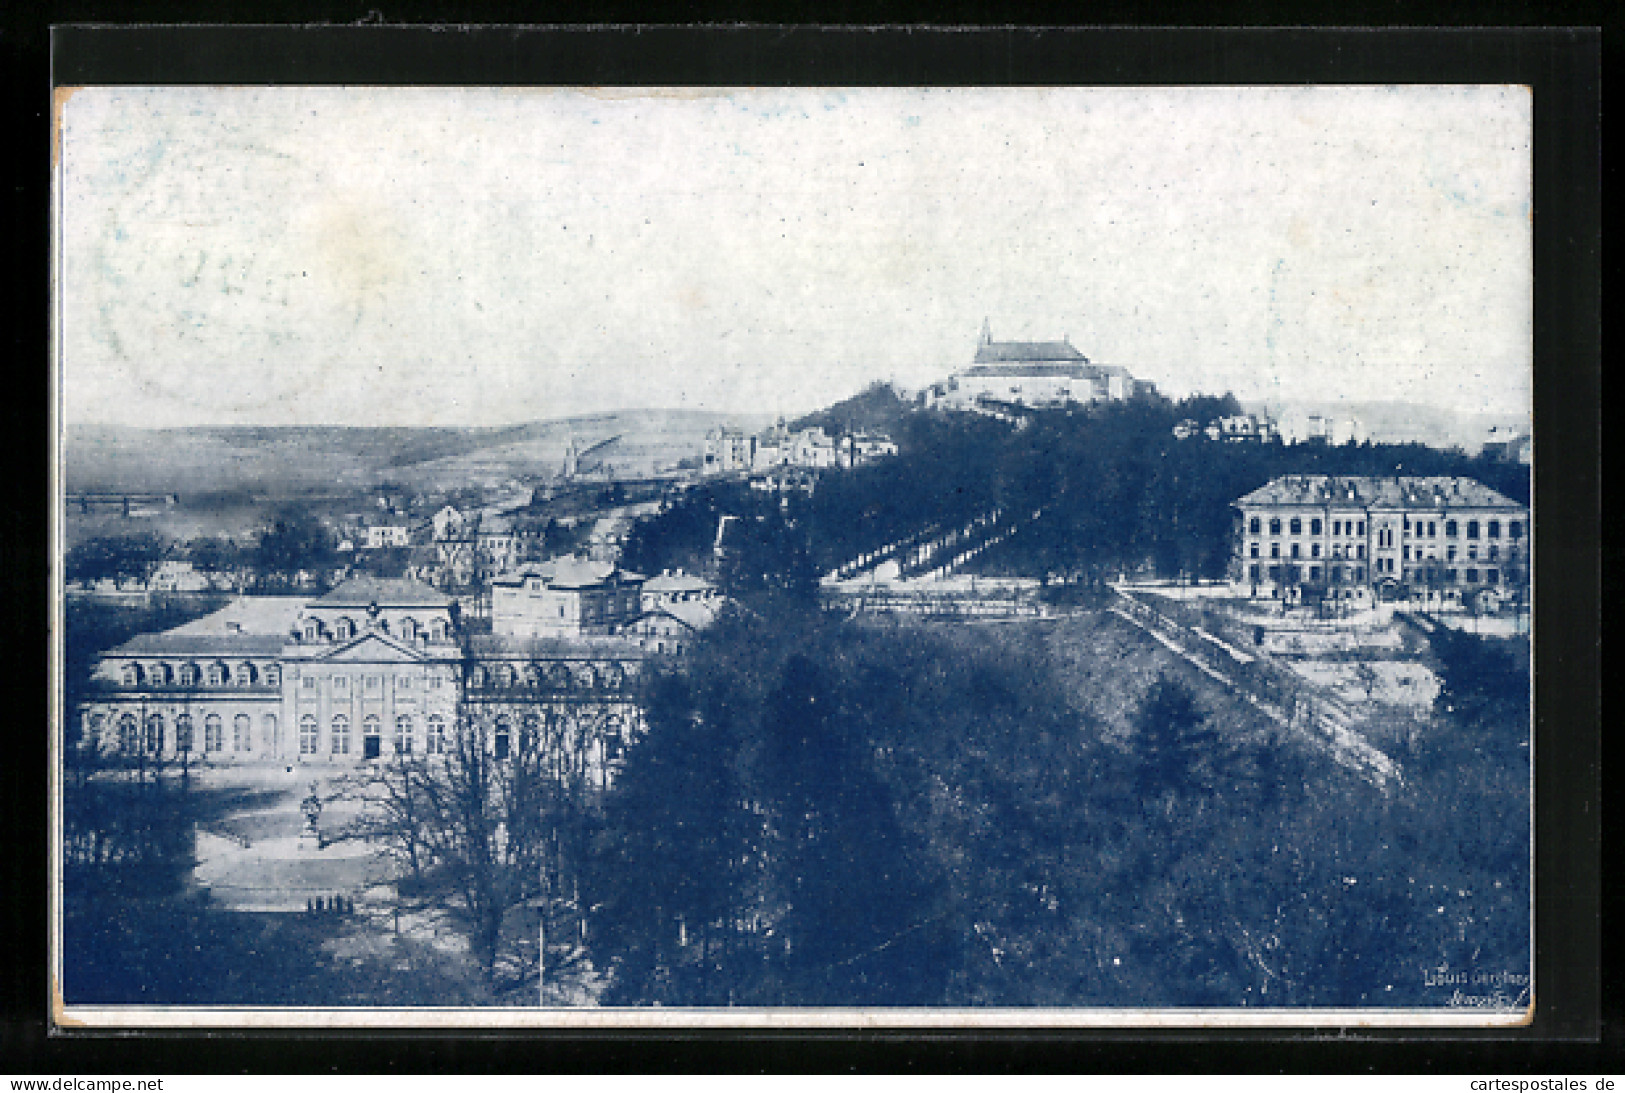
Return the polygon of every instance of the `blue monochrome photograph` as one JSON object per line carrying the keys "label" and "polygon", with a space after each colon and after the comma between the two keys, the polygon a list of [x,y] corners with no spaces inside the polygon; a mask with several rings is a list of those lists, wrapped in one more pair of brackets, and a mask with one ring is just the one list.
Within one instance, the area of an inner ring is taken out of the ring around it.
{"label": "blue monochrome photograph", "polygon": [[236,1024],[539,1027],[755,1026],[1518,1025],[1532,1007],[1531,796],[1532,413],[1531,100],[1527,87],[1461,86],[776,89],[95,86],[59,96],[55,174],[55,450],[51,963],[58,1020],[108,1028]]}

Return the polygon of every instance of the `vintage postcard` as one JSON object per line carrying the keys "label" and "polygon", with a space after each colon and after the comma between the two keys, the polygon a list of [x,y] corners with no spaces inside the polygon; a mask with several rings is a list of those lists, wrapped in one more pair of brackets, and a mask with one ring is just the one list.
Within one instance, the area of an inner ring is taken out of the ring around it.
{"label": "vintage postcard", "polygon": [[1035,1027],[1526,1024],[1531,1012],[1531,93],[1525,86],[610,89],[606,88],[103,86],[59,89],[55,106],[56,666],[52,976],[62,1026],[262,1025]]}

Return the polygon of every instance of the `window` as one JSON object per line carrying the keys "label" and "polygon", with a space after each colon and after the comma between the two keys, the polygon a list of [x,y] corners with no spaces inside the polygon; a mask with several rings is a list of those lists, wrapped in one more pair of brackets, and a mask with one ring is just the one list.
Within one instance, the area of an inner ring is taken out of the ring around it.
{"label": "window", "polygon": [[1446,580],[1453,583],[1458,580],[1458,570],[1455,568],[1447,568],[1446,573]]}
{"label": "window", "polygon": [[180,684],[185,687],[194,687],[198,685],[200,677],[200,672],[196,663],[186,663],[181,666],[179,673]]}
{"label": "window", "polygon": [[1363,520],[1358,522],[1356,534],[1361,536],[1365,535],[1365,523]]}
{"label": "window", "polygon": [[301,678],[301,685],[303,690],[310,691],[318,690],[319,681],[316,676],[306,675]]}
{"label": "window", "polygon": [[1365,578],[1365,567],[1361,566],[1357,566],[1354,571],[1356,581],[1363,581]]}
{"label": "window", "polygon": [[405,675],[401,675],[396,677],[396,686],[398,690],[411,690],[412,680],[411,676]]}
{"label": "window", "polygon": [[1407,544],[1402,550],[1404,560],[1410,560],[1411,554],[1411,549]]}
{"label": "window", "polygon": [[1427,536],[1430,538],[1436,538],[1437,524],[1433,521],[1429,521],[1427,524]]}
{"label": "window", "polygon": [[318,728],[315,716],[307,714],[302,717],[299,724],[299,751],[301,755],[313,755],[317,752],[318,738]]}
{"label": "window", "polygon": [[446,750],[446,734],[445,721],[439,714],[429,716],[427,723],[426,751],[431,754],[443,754]]}
{"label": "window", "polygon": [[368,675],[364,677],[364,684],[367,691],[375,692],[381,689],[381,677],[377,675]]}
{"label": "window", "polygon": [[348,717],[342,714],[337,714],[332,718],[330,736],[330,750],[333,755],[347,755],[350,751],[350,723]]}
{"label": "window", "polygon": [[511,665],[503,664],[496,669],[496,685],[501,688],[509,688],[513,686],[514,674]]}
{"label": "window", "polygon": [[1508,532],[1510,539],[1517,540],[1522,537],[1523,529],[1523,524],[1519,521],[1510,521],[1508,524]]}
{"label": "window", "polygon": [[1250,545],[1250,552],[1249,557],[1257,559],[1260,555],[1259,544],[1255,542]]}
{"label": "window", "polygon": [[1480,526],[1478,520],[1469,520],[1467,524],[1467,538],[1472,539],[1479,539]]}
{"label": "window", "polygon": [[153,665],[151,671],[154,686],[167,686],[172,683],[174,677],[171,668],[167,663],[160,662]]}
{"label": "window", "polygon": [[1458,523],[1454,519],[1445,521],[1445,537],[1454,538],[1458,536]]}
{"label": "window", "polygon": [[1468,583],[1477,583],[1478,579],[1478,570],[1475,568],[1468,568],[1466,571],[1466,579]]}
{"label": "window", "polygon": [[511,726],[505,717],[497,721],[494,739],[494,754],[496,759],[503,760],[509,758],[511,747]]}
{"label": "window", "polygon": [[251,733],[251,718],[246,714],[238,714],[233,720],[233,750],[239,752],[251,750],[252,746]]}
{"label": "window", "polygon": [[1498,560],[1499,554],[1499,547],[1495,545],[1488,546],[1487,559],[1493,561]]}
{"label": "window", "polygon": [[1487,537],[1493,539],[1499,539],[1501,536],[1501,525],[1499,520],[1490,520],[1487,525]]}
{"label": "window", "polygon": [[334,692],[348,692],[350,689],[351,678],[344,675],[335,675],[332,680]]}
{"label": "window", "polygon": [[1338,520],[1334,520],[1332,523],[1332,534],[1335,536],[1342,534],[1342,521]]}
{"label": "window", "polygon": [[1359,544],[1356,548],[1358,558],[1362,560],[1366,557],[1366,548],[1364,544]]}
{"label": "window", "polygon": [[1315,558],[1319,558],[1321,554],[1321,544],[1317,542],[1311,545],[1311,556]]}
{"label": "window", "polygon": [[381,731],[381,719],[376,715],[368,715],[364,718],[363,725],[364,747],[368,758],[376,757],[380,753]]}
{"label": "window", "polygon": [[129,754],[135,754],[139,747],[139,733],[137,721],[133,714],[125,714],[119,720],[119,747],[122,752]]}
{"label": "window", "polygon": [[1452,561],[1456,560],[1458,548],[1453,544],[1447,546],[1446,551],[1446,556],[1447,560]]}
{"label": "window", "polygon": [[227,678],[227,667],[222,663],[217,662],[209,665],[207,674],[208,678],[208,685],[217,687],[225,685]]}
{"label": "window", "polygon": [[182,714],[176,717],[176,749],[182,753],[189,753],[193,748],[193,724],[190,715]]}
{"label": "window", "polygon": [[1271,543],[1270,556],[1272,558],[1280,558],[1280,543]]}
{"label": "window", "polygon": [[1321,518],[1313,518],[1310,522],[1310,533],[1317,536],[1322,534],[1323,524]]}
{"label": "window", "polygon": [[1249,580],[1254,583],[1260,582],[1260,566],[1256,564],[1249,565]]}
{"label": "window", "polygon": [[402,755],[411,755],[414,750],[414,731],[411,717],[407,715],[401,715],[396,718],[394,744],[396,753]]}
{"label": "window", "polygon": [[1497,569],[1491,568],[1486,571],[1486,582],[1492,584],[1499,584],[1499,573]]}
{"label": "window", "polygon": [[1281,534],[1282,521],[1278,518],[1271,518],[1269,525],[1271,535],[1277,535]]}
{"label": "window", "polygon": [[314,619],[306,619],[304,626],[304,636],[306,641],[315,641],[319,639],[321,634],[321,627],[319,621]]}
{"label": "window", "polygon": [[335,623],[335,639],[341,641],[349,640],[354,634],[354,623],[347,617],[342,617]]}
{"label": "window", "polygon": [[205,719],[205,753],[216,753],[223,751],[223,725],[220,716],[216,714],[209,714]]}
{"label": "window", "polygon": [[281,668],[277,665],[271,665],[266,667],[264,674],[264,681],[267,686],[272,687],[280,687],[281,683]]}
{"label": "window", "polygon": [[126,663],[122,669],[122,681],[124,686],[132,687],[141,685],[143,674],[140,665],[136,663]]}
{"label": "window", "polygon": [[1478,556],[1478,548],[1476,544],[1469,544],[1467,551],[1467,555],[1470,560],[1476,560]]}
{"label": "window", "polygon": [[1293,542],[1290,547],[1290,556],[1295,559],[1300,556],[1301,549],[1299,543]]}
{"label": "window", "polygon": [[417,640],[418,630],[418,625],[415,619],[407,617],[401,620],[400,627],[400,637],[406,641],[411,642]]}
{"label": "window", "polygon": [[277,715],[269,713],[264,715],[262,722],[262,747],[268,753],[274,754],[278,747],[278,720]]}
{"label": "window", "polygon": [[477,688],[484,687],[486,679],[486,673],[483,667],[476,666],[472,668],[469,674],[469,680],[470,686]]}
{"label": "window", "polygon": [[1302,522],[1300,518],[1295,517],[1290,520],[1290,535],[1300,535],[1302,532]]}
{"label": "window", "polygon": [[1259,517],[1255,516],[1249,520],[1249,530],[1250,534],[1257,535],[1261,533],[1261,521]]}
{"label": "window", "polygon": [[153,714],[146,721],[142,744],[144,751],[155,755],[163,750],[164,742],[164,722],[161,715]]}
{"label": "window", "polygon": [[236,685],[246,687],[254,684],[256,673],[252,663],[244,662],[237,666],[235,674]]}
{"label": "window", "polygon": [[1309,569],[1309,578],[1311,582],[1319,582],[1321,578],[1321,567],[1312,565]]}

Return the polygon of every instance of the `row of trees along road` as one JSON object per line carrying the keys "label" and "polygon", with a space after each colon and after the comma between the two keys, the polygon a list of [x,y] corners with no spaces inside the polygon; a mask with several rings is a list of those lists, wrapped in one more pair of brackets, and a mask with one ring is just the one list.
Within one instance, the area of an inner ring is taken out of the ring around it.
{"label": "row of trees along road", "polygon": [[[668,505],[664,513],[639,525],[627,547],[626,563],[642,572],[707,563],[722,515],[766,529],[760,537],[779,548],[734,569],[744,582],[792,587],[805,581],[798,568],[820,572],[932,526],[955,527],[996,508],[1018,521],[1041,509],[1044,516],[986,557],[982,565],[1024,576],[1100,580],[1122,571],[1200,578],[1223,578],[1233,547],[1235,499],[1282,474],[1461,475],[1475,478],[1520,502],[1529,501],[1528,468],[1415,444],[1295,445],[1228,443],[1172,436],[1173,425],[1186,417],[1202,421],[1241,411],[1233,397],[1196,396],[1177,403],[1154,397],[1033,413],[1023,429],[995,419],[966,413],[898,412],[893,425],[901,454],[862,467],[822,474],[814,493],[770,497],[732,481],[707,482]],[[779,572],[764,579],[778,557]]]}

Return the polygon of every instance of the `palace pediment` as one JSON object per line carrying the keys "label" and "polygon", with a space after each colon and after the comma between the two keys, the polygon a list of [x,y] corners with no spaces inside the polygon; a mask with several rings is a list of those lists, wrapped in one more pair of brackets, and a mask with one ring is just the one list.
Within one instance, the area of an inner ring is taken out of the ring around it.
{"label": "palace pediment", "polygon": [[429,658],[420,651],[412,648],[387,635],[376,632],[368,632],[315,658],[318,662],[367,663],[425,663]]}

